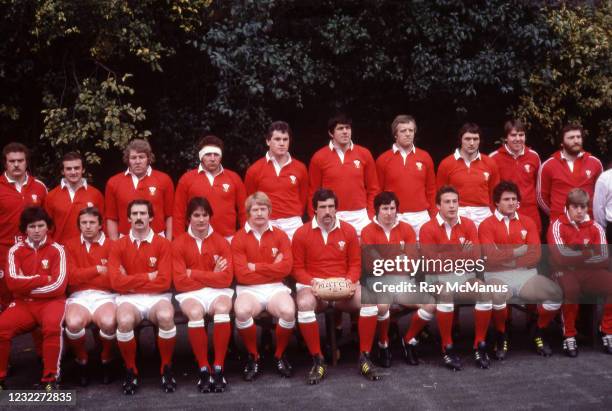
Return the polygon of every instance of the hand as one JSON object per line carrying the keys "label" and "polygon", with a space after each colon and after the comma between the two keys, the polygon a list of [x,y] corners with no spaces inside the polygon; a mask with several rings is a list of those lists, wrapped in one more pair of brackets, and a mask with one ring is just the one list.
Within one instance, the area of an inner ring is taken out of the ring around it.
{"label": "hand", "polygon": [[248,270],[251,271],[255,271],[255,264],[253,263],[248,262],[247,265]]}
{"label": "hand", "polygon": [[469,252],[472,248],[474,244],[473,243],[471,240],[467,240],[463,243],[463,247],[462,248],[464,252]]}
{"label": "hand", "polygon": [[152,271],[154,272],[149,272],[148,275],[150,281],[154,281],[156,278],[158,274],[158,271]]}
{"label": "hand", "polygon": [[350,297],[351,297],[355,294],[356,288],[356,284],[351,281],[350,279],[346,279],[346,280],[348,283],[351,291],[350,293]]}
{"label": "hand", "polygon": [[215,272],[221,272],[226,270],[227,268],[228,263],[226,259],[222,257],[218,257],[216,260],[214,269],[212,270]]}
{"label": "hand", "polygon": [[190,278],[192,273],[192,270],[190,269],[186,269],[186,274],[188,278]]}
{"label": "hand", "polygon": [[282,261],[283,259],[283,255],[282,253],[278,253],[273,262],[274,263],[278,263]]}
{"label": "hand", "polygon": [[312,294],[316,297],[318,297],[318,295],[316,291],[316,285],[319,281],[319,280],[312,278],[314,279],[311,279],[310,283]]}
{"label": "hand", "polygon": [[521,245],[521,246],[514,249],[513,250],[513,256],[516,258],[524,256],[527,253],[528,249],[528,245],[526,244]]}
{"label": "hand", "polygon": [[102,265],[98,265],[96,266],[98,274],[106,274],[107,272],[107,267]]}

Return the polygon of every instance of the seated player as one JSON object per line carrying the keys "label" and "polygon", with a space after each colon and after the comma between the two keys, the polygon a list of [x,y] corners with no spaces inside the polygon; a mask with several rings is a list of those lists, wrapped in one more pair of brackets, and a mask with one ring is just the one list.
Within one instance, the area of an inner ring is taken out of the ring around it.
{"label": "seated player", "polygon": [[108,269],[112,288],[120,294],[116,297],[117,341],[126,369],[126,376],[123,386],[123,393],[134,395],[138,387],[138,370],[136,364],[136,353],[137,345],[133,329],[146,318],[158,327],[157,343],[161,358],[162,389],[166,392],[175,392],[176,382],[173,377],[171,363],[175,344],[176,330],[174,322],[174,311],[170,294],[172,259],[170,242],[153,231],[149,224],[154,217],[152,204],[147,200],[136,199],[130,202],[127,208],[128,218],[131,228],[128,235],[117,240],[111,247]]}
{"label": "seated player", "polygon": [[[400,221],[398,213],[400,202],[394,192],[385,191],[378,194],[374,199],[375,216],[372,223],[365,227],[362,233],[361,239],[364,246],[373,245],[366,249],[372,253],[376,253],[378,258],[393,259],[397,256],[402,254],[412,258],[417,258],[416,247],[416,233],[410,224]],[[412,319],[411,325],[402,341],[405,361],[412,365],[418,365],[418,359],[415,348],[417,342],[416,337],[428,321],[432,319],[435,308],[434,304],[421,303],[421,299],[434,301],[429,294],[422,295],[416,293],[398,293],[393,296],[393,303],[418,309]],[[385,368],[390,367],[391,361],[388,332],[390,320],[388,304],[378,304],[379,362]],[[404,275],[400,277],[404,282],[407,278],[413,281],[413,277],[408,277]],[[391,245],[400,246],[398,248]]]}
{"label": "seated player", "polygon": [[568,193],[566,201],[566,213],[558,218],[550,225],[547,236],[548,242],[551,246],[551,257],[557,281],[562,287],[564,295],[564,302],[562,307],[564,340],[563,345],[564,352],[570,357],[576,357],[578,353],[578,348],[575,337],[577,333],[575,324],[579,309],[578,302],[582,294],[586,293],[604,297],[605,302],[604,312],[600,327],[604,350],[607,354],[612,354],[612,275],[607,268],[609,259],[607,242],[604,229],[597,223],[590,218],[588,205],[590,200],[588,193],[582,189],[576,188]]}
{"label": "seated player", "polygon": [[557,314],[561,299],[561,290],[553,281],[537,273],[536,266],[541,256],[539,232],[537,224],[528,216],[517,212],[522,196],[516,184],[508,181],[502,181],[494,188],[493,199],[496,209],[493,215],[484,220],[479,227],[479,237],[484,255],[487,259],[484,277],[487,284],[505,285],[508,289],[507,293],[494,293],[492,318],[496,333],[495,344],[495,358],[503,361],[508,350],[508,337],[506,333],[506,322],[508,314],[506,302],[513,297],[527,303],[537,303],[538,318],[533,337],[537,353],[543,356],[550,356],[551,350],[543,336],[543,331]]}
{"label": "seated player", "polygon": [[[223,374],[225,357],[231,332],[230,315],[234,291],[230,288],[233,277],[232,257],[228,242],[209,225],[213,211],[207,199],[200,197],[193,197],[187,204],[186,215],[189,226],[186,232],[175,238],[172,244],[173,266],[173,279],[176,290],[180,293],[175,296],[184,314],[188,317],[188,336],[200,370],[197,386],[201,392],[222,392],[226,389],[227,383]],[[215,355],[212,374],[208,359],[208,337],[205,321],[205,315],[212,317],[214,322],[213,339]]]}
{"label": "seated player", "polygon": [[282,282],[291,272],[293,260],[289,238],[285,232],[272,226],[269,220],[272,210],[271,203],[267,195],[261,192],[255,192],[246,199],[245,205],[247,216],[247,221],[243,229],[239,230],[233,238],[231,246],[235,275],[237,283],[236,290],[237,296],[234,306],[236,326],[249,354],[247,363],[243,371],[245,381],[253,381],[261,374],[259,353],[257,346],[257,333],[254,318],[266,311],[277,319],[275,360],[278,373],[285,378],[292,377],[292,368],[284,354],[295,326],[295,306],[290,289]]}
{"label": "seated player", "polygon": [[108,384],[111,378],[111,364],[116,335],[115,300],[116,295],[112,291],[107,266],[111,243],[102,230],[103,219],[99,210],[95,207],[86,207],[81,210],[77,217],[77,224],[81,236],[73,238],[66,243],[66,248],[70,269],[68,287],[71,296],[66,300],[65,322],[67,341],[75,356],[79,370],[79,382],[83,387],[89,383],[89,377],[87,368],[88,360],[88,354],[85,346],[86,340],[86,327],[93,322],[100,329],[99,334],[102,347],[101,358],[103,373],[103,383]]}
{"label": "seated player", "polygon": [[358,326],[360,351],[359,368],[362,375],[371,380],[379,380],[380,376],[370,359],[370,353],[376,330],[378,310],[376,305],[361,305],[361,288],[359,281],[361,270],[361,253],[356,231],[353,226],[337,219],[336,212],[338,201],[333,191],[323,188],[316,191],[311,200],[315,215],[311,222],[299,228],[293,238],[294,274],[296,281],[298,316],[299,327],[313,360],[313,365],[307,378],[308,384],[317,384],[325,377],[327,370],[321,351],[319,336],[319,327],[316,317],[316,312],[324,309],[331,303],[318,297],[312,285],[326,278],[339,277],[346,278],[351,282],[352,294],[347,299],[335,301],[333,307],[344,312],[360,312]]}
{"label": "seated player", "polygon": [[11,341],[17,335],[30,331],[39,325],[42,329],[42,338],[43,370],[41,384],[46,391],[57,389],[57,383],[60,373],[59,365],[61,352],[62,321],[64,316],[65,292],[67,281],[67,263],[63,247],[53,241],[47,234],[53,227],[53,221],[41,207],[28,207],[21,213],[19,227],[20,231],[26,234],[26,239],[19,242],[10,248],[8,255],[7,274],[5,278],[6,284],[14,299],[0,315],[0,389],[6,389],[5,380],[7,373]]}

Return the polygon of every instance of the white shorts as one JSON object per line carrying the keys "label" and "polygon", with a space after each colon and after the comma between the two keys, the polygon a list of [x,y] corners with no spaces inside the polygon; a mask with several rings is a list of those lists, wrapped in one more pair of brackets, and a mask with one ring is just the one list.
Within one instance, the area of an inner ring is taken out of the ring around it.
{"label": "white shorts", "polygon": [[276,283],[253,285],[236,285],[236,291],[237,297],[244,293],[247,293],[253,295],[263,307],[265,311],[269,302],[272,297],[276,294],[280,292],[286,292],[287,294],[291,294],[291,289],[280,282]]}
{"label": "white shorts", "polygon": [[303,225],[302,219],[296,215],[295,217],[283,218],[275,219],[270,221],[271,225],[280,229],[285,232],[288,236],[291,241],[294,234],[297,229]]}
{"label": "white shorts", "polygon": [[[307,288],[311,288],[313,287],[309,284],[297,283],[296,281],[296,292],[300,292],[302,289]],[[312,278],[315,280],[322,280],[324,279],[318,278]]]}
{"label": "white shorts", "polygon": [[235,290],[228,288],[222,288],[222,289],[206,287],[198,290],[187,292],[182,293],[175,295],[175,299],[181,304],[188,299],[193,299],[199,302],[204,308],[206,313],[210,312],[210,308],[211,304],[215,301],[215,299],[221,296],[226,296],[232,299]]}
{"label": "white shorts", "polygon": [[477,207],[473,206],[467,206],[463,207],[459,207],[458,214],[461,217],[466,217],[473,221],[477,227],[487,218],[493,214],[490,208],[485,206],[481,206]]}
{"label": "white shorts", "polygon": [[352,225],[356,229],[358,237],[360,236],[362,229],[366,226],[371,222],[368,216],[367,210],[365,207],[364,209],[349,211],[337,211],[336,215],[339,220],[346,222]]}
{"label": "white shorts", "polygon": [[170,304],[172,295],[171,293],[164,293],[162,294],[131,294],[121,295],[117,296],[115,302],[118,307],[124,303],[128,303],[132,305],[139,311],[142,320],[148,319],[149,312],[154,305],[163,300],[168,301]]}
{"label": "white shorts", "polygon": [[97,290],[91,289],[93,290],[83,290],[72,293],[66,301],[66,306],[73,304],[77,304],[87,309],[92,317],[97,309],[103,305],[109,303],[115,304],[115,300],[118,295],[107,291]]}
{"label": "white shorts", "polygon": [[504,284],[508,285],[508,290],[512,292],[512,297],[518,297],[522,288],[527,281],[537,275],[538,275],[536,267],[529,269],[525,268],[523,269],[516,269],[504,271],[492,272],[484,272],[484,278],[487,282],[493,279],[499,280]]}
{"label": "white shorts", "polygon": [[411,225],[414,230],[416,234],[417,240],[419,239],[419,233],[421,226],[430,220],[430,216],[428,210],[423,210],[425,211],[398,213],[397,215],[400,221],[404,222]]}

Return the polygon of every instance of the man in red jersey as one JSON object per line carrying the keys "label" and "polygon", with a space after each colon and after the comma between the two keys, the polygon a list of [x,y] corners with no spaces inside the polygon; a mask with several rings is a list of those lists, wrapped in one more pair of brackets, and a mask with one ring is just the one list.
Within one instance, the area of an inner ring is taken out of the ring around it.
{"label": "man in red jersey", "polygon": [[346,278],[352,284],[353,292],[350,298],[333,302],[335,308],[344,312],[360,312],[358,323],[360,352],[359,368],[362,375],[371,380],[377,380],[381,378],[369,357],[376,330],[378,310],[376,305],[361,305],[361,288],[359,281],[361,270],[361,251],[355,229],[349,224],[338,219],[336,215],[338,200],[332,190],[320,189],[315,192],[312,199],[315,216],[310,223],[299,228],[293,239],[294,269],[293,274],[296,280],[298,319],[300,329],[314,363],[307,378],[308,384],[317,384],[326,376],[327,368],[322,356],[319,338],[319,327],[315,314],[331,303],[318,297],[312,286],[317,282],[327,278],[338,277]]}
{"label": "man in red jersey", "polygon": [[[331,118],[328,122],[329,145],[318,150],[312,157],[309,168],[309,202],[311,202],[315,192],[321,188],[327,188],[337,194],[340,208],[337,212],[338,218],[351,224],[356,230],[358,236],[374,215],[373,202],[374,196],[380,191],[378,181],[375,163],[369,150],[352,142],[352,123],[351,119],[342,114]],[[314,209],[309,208],[309,214],[312,218],[315,213]]]}
{"label": "man in red jersey", "polygon": [[[599,176],[604,171],[600,159],[583,150],[583,127],[578,124],[567,124],[560,133],[561,141],[561,149],[553,154],[550,158],[543,163],[538,175],[537,190],[538,202],[543,211],[549,215],[551,222],[563,215],[567,195],[572,188],[581,188],[589,194],[589,199],[593,198],[595,183]],[[590,210],[593,203],[589,203]]]}
{"label": "man in red jersey", "polygon": [[42,207],[27,207],[20,216],[19,231],[26,233],[27,238],[10,248],[8,256],[6,283],[15,298],[0,315],[0,387],[4,390],[12,338],[22,333],[30,331],[37,326],[41,326],[43,339],[42,343],[43,365],[42,384],[47,391],[57,388],[56,383],[60,373],[59,366],[61,351],[61,340],[65,301],[65,290],[67,282],[66,259],[63,247],[53,241],[47,234],[53,223]]}
{"label": "man in red jersey", "polygon": [[579,354],[575,337],[577,333],[575,324],[579,309],[578,301],[583,293],[604,297],[604,312],[601,322],[600,329],[603,334],[602,338],[604,351],[612,355],[612,275],[608,269],[608,248],[604,229],[597,223],[591,219],[588,213],[590,200],[589,195],[585,190],[576,187],[568,193],[566,201],[566,213],[562,215],[550,225],[547,236],[548,242],[551,246],[551,258],[557,281],[562,287],[564,295],[564,302],[562,307],[564,340],[563,345],[564,352],[570,357],[575,357]]}
{"label": "man in red jersey", "polygon": [[291,240],[296,230],[303,224],[302,220],[308,195],[308,174],[305,164],[291,157],[289,153],[289,147],[292,136],[291,129],[287,123],[282,121],[276,121],[269,126],[266,139],[269,150],[264,157],[255,162],[246,172],[245,181],[246,191],[248,195],[260,190],[267,194],[271,200],[273,213],[270,221],[272,225],[281,229],[286,232]]}
{"label": "man in red jersey", "polygon": [[[425,270],[425,281],[429,289],[434,290],[431,286],[441,286],[435,293],[437,297],[436,316],[442,342],[443,358],[445,365],[452,370],[461,370],[461,362],[453,347],[452,330],[454,304],[462,300],[474,303],[474,322],[475,334],[473,346],[475,363],[479,367],[484,369],[489,368],[490,362],[487,352],[485,339],[491,316],[492,303],[490,294],[475,292],[458,292],[450,285],[458,285],[480,283],[475,274],[479,267],[480,250],[476,226],[469,218],[459,216],[460,196],[452,186],[443,186],[436,192],[436,203],[439,211],[436,217],[422,226],[420,240],[422,254],[431,262],[444,262],[444,267],[440,264],[435,264],[429,269]],[[445,268],[449,261],[455,263],[449,269]]]}
{"label": "man in red jersey", "polygon": [[[225,358],[231,333],[230,316],[234,291],[230,288],[233,277],[233,266],[231,252],[228,242],[210,226],[210,219],[214,213],[207,199],[200,197],[194,197],[188,202],[186,213],[189,223],[188,231],[175,237],[172,245],[173,263],[173,280],[176,290],[180,293],[175,296],[184,314],[188,317],[188,337],[200,370],[197,385],[200,392],[224,392],[227,385],[223,372]],[[212,374],[208,359],[208,335],[205,326],[206,314],[214,320],[213,340],[215,355]]]}
{"label": "man in red jersey", "polygon": [[55,229],[52,235],[56,241],[61,244],[66,244],[68,240],[80,235],[79,227],[75,223],[80,212],[83,208],[90,207],[96,207],[99,213],[104,214],[104,199],[100,191],[87,183],[87,180],[83,176],[85,170],[82,156],[77,152],[68,152],[63,156],[62,163],[62,178],[59,186],[50,191],[45,202],[45,208],[55,223]]}
{"label": "man in red jersey", "polygon": [[99,329],[100,342],[102,346],[101,359],[103,370],[103,380],[105,384],[110,383],[111,375],[110,364],[113,358],[113,349],[116,337],[115,300],[116,295],[112,291],[107,267],[111,244],[102,230],[103,219],[99,210],[95,207],[86,207],[81,210],[77,217],[77,224],[81,235],[68,241],[65,246],[67,252],[70,269],[68,287],[69,297],[66,301],[65,321],[67,341],[75,356],[79,371],[79,382],[83,387],[89,383],[89,377],[87,368],[88,360],[88,354],[86,350],[86,327],[93,322]]}
{"label": "man in red jersey", "polygon": [[516,184],[520,191],[520,213],[529,216],[536,224],[539,231],[542,229],[541,221],[538,209],[536,195],[536,189],[537,177],[541,162],[538,153],[526,146],[526,131],[525,126],[520,120],[514,119],[506,122],[504,126],[505,136],[504,144],[495,151],[490,154],[490,158],[494,160],[498,167],[501,180],[510,181]]}
{"label": "man in red jersey", "polygon": [[224,168],[221,163],[223,150],[223,141],[214,135],[207,135],[198,142],[198,153],[200,164],[197,169],[190,170],[181,177],[177,186],[174,211],[174,234],[178,235],[187,229],[187,220],[185,215],[186,205],[191,198],[198,196],[208,199],[213,209],[222,211],[215,214],[210,223],[214,230],[230,241],[239,225],[243,225],[246,220],[244,205],[246,194],[245,188],[239,175],[232,171]]}
{"label": "man in red jersey", "polygon": [[[413,259],[418,258],[416,246],[416,235],[410,224],[400,221],[397,210],[401,204],[394,192],[384,191],[375,196],[374,203],[376,214],[373,220],[362,232],[362,246],[373,246],[365,249],[371,253],[377,254],[376,257],[392,261],[397,255],[403,255]],[[414,292],[415,293],[399,293],[393,296],[392,302],[419,309],[412,319],[411,325],[402,341],[404,358],[407,363],[413,365],[418,365],[418,358],[414,347],[417,343],[416,336],[432,318],[436,307],[430,294]],[[391,358],[388,333],[390,320],[388,304],[378,304],[379,363],[386,368],[391,366]],[[413,272],[411,277],[397,276],[403,281],[409,280],[413,282]],[[367,267],[372,267],[368,262]]]}
{"label": "man in red jersey", "polygon": [[439,165],[437,176],[437,188],[448,185],[455,188],[460,195],[459,215],[467,217],[478,226],[483,220],[492,214],[491,208],[492,206],[491,197],[493,189],[499,181],[499,172],[495,162],[479,151],[481,129],[475,123],[466,123],[459,129],[458,136],[460,147],[456,149],[455,153],[445,158]]}
{"label": "man in red jersey", "polygon": [[154,217],[153,205],[147,200],[132,200],[126,210],[131,227],[129,234],[116,241],[111,247],[108,270],[112,288],[120,294],[115,301],[118,307],[116,313],[118,346],[126,366],[126,377],[123,386],[123,393],[134,395],[138,387],[138,370],[136,364],[136,344],[134,329],[141,321],[147,319],[156,325],[158,329],[157,343],[161,358],[162,389],[166,392],[175,392],[176,382],[173,377],[171,365],[176,336],[176,328],[174,322],[174,312],[170,292],[172,263],[171,246],[169,241],[163,237],[154,233],[150,225]]}
{"label": "man in red jersey", "polygon": [[20,143],[13,142],[8,144],[3,148],[2,153],[4,172],[0,178],[0,306],[0,310],[6,307],[11,300],[11,296],[4,281],[8,251],[14,244],[24,240],[23,234],[19,230],[19,218],[24,209],[29,206],[43,206],[47,192],[45,185],[40,181],[31,176],[28,172],[29,151],[27,147]]}
{"label": "man in red jersey", "polygon": [[156,160],[150,145],[146,140],[134,139],[128,144],[123,153],[123,161],[129,167],[126,171],[115,175],[107,182],[105,195],[107,231],[112,241],[129,234],[131,228],[127,211],[128,204],[135,199],[145,199],[151,202],[156,217],[151,226],[154,232],[171,240],[172,230],[172,215],[174,196],[174,186],[169,176],[165,173],[152,169],[151,164]]}
{"label": "man in red jersey", "polygon": [[257,347],[257,333],[254,318],[266,311],[278,320],[276,328],[276,349],[274,354],[277,372],[284,378],[292,377],[292,368],[284,354],[295,326],[295,306],[290,289],[282,282],[291,272],[293,261],[289,238],[282,230],[276,229],[270,224],[271,203],[267,195],[261,192],[256,192],[248,197],[245,204],[248,220],[243,229],[238,231],[232,242],[231,247],[237,284],[236,289],[237,296],[234,306],[236,326],[249,355],[243,374],[245,381],[251,381],[257,378],[261,372],[259,353]]}
{"label": "man in red jersey", "polygon": [[493,309],[492,318],[496,334],[494,351],[496,360],[504,360],[508,350],[508,338],[506,332],[506,322],[508,315],[506,302],[512,298],[518,298],[521,302],[537,303],[538,318],[533,337],[537,353],[548,357],[551,353],[550,347],[544,340],[543,331],[555,317],[559,309],[562,296],[560,287],[548,278],[538,274],[536,266],[541,257],[540,232],[534,221],[528,216],[520,212],[522,194],[515,183],[503,180],[494,189],[493,198],[496,208],[494,215],[484,220],[478,228],[483,255],[487,259],[484,277],[487,284],[499,285],[508,292],[494,292],[493,297]]}
{"label": "man in red jersey", "polygon": [[436,185],[434,165],[430,156],[425,150],[415,148],[414,141],[417,128],[415,119],[408,115],[397,115],[391,124],[391,132],[395,139],[392,149],[385,151],[376,161],[377,172],[381,190],[394,192],[402,205],[397,214],[400,220],[411,225],[418,237],[419,230],[422,225],[435,215],[435,197]]}

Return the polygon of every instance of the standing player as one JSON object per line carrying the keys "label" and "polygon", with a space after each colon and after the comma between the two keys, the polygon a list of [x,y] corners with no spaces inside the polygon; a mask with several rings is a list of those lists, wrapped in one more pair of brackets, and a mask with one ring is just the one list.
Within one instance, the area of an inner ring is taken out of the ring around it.
{"label": "standing player", "polygon": [[526,142],[525,125],[519,120],[514,119],[506,122],[504,126],[505,134],[505,140],[503,145],[494,152],[490,154],[490,158],[494,160],[498,167],[501,180],[509,181],[515,183],[518,187],[520,191],[520,213],[529,216],[536,224],[539,231],[542,229],[541,221],[538,209],[536,195],[536,190],[537,176],[541,163],[538,153],[526,146]]}
{"label": "standing player", "polygon": [[170,292],[172,261],[170,241],[155,233],[150,225],[154,217],[153,205],[147,200],[133,200],[128,205],[126,210],[131,227],[129,234],[119,239],[112,245],[109,258],[108,270],[112,288],[120,294],[116,299],[117,339],[119,349],[126,366],[126,377],[123,387],[124,394],[135,394],[138,387],[138,370],[136,366],[136,343],[134,329],[141,321],[147,319],[158,327],[157,343],[161,358],[162,389],[166,392],[175,392],[176,382],[172,376],[171,364],[176,335],[176,330]]}
{"label": "standing player", "polygon": [[376,161],[377,172],[381,190],[393,192],[397,195],[402,207],[398,209],[398,216],[400,220],[411,225],[417,235],[422,225],[435,215],[435,200],[436,182],[433,162],[429,154],[425,150],[415,148],[414,141],[417,128],[415,119],[408,115],[397,115],[392,123],[391,129],[395,142],[390,150],[383,153]]}
{"label": "standing player", "polygon": [[271,202],[265,193],[257,192],[248,197],[245,204],[248,220],[243,229],[239,230],[232,242],[231,247],[237,284],[236,288],[237,296],[234,306],[237,328],[249,354],[247,363],[243,372],[245,381],[251,381],[257,378],[261,372],[259,354],[257,347],[257,333],[254,318],[265,311],[277,319],[275,360],[278,373],[283,377],[292,377],[292,368],[284,354],[295,326],[295,304],[290,295],[291,291],[282,281],[290,274],[293,262],[289,238],[282,230],[274,229],[269,220],[271,212]]}
{"label": "standing player", "polygon": [[[561,149],[555,153],[543,163],[538,176],[537,192],[539,205],[545,213],[549,215],[551,222],[563,215],[565,202],[569,191],[574,188],[582,188],[592,200],[595,184],[603,169],[600,160],[583,150],[583,129],[581,125],[575,124],[568,124],[561,130]],[[588,207],[591,208],[591,202]]]}
{"label": "standing player", "polygon": [[210,223],[214,230],[230,241],[236,231],[237,224],[243,225],[246,219],[244,209],[244,203],[246,196],[245,188],[239,175],[230,170],[223,168],[222,164],[223,142],[217,136],[209,135],[201,138],[198,145],[200,164],[197,169],[190,170],[181,177],[177,186],[174,213],[174,232],[177,236],[185,231],[187,227],[187,220],[185,214],[186,207],[189,200],[196,196],[204,197],[210,202],[212,209],[221,210],[212,217]]}
{"label": "standing player", "polygon": [[[328,146],[322,148],[313,155],[309,168],[309,199],[311,203],[315,192],[324,187],[337,193],[339,203],[341,207],[337,212],[338,218],[351,224],[356,230],[358,236],[374,215],[373,202],[374,196],[380,191],[378,181],[375,163],[369,150],[352,142],[352,121],[344,115],[338,115],[328,120],[328,133],[331,139]],[[315,212],[311,207],[308,214],[313,217]]]}
{"label": "standing player", "polygon": [[129,220],[127,209],[128,204],[135,199],[145,199],[151,203],[156,217],[152,222],[151,229],[156,233],[171,239],[172,231],[172,216],[174,193],[174,187],[172,181],[168,175],[151,167],[155,158],[150,145],[146,140],[134,139],[128,144],[123,153],[123,161],[129,167],[126,171],[115,175],[108,180],[105,192],[107,231],[111,239],[115,240],[122,236],[128,235],[131,226]]}
{"label": "standing player", "polygon": [[478,226],[483,220],[492,214],[491,209],[492,204],[491,199],[493,189],[499,181],[499,174],[497,166],[489,157],[479,152],[480,136],[481,132],[479,127],[472,123],[466,123],[460,129],[458,133],[460,148],[456,149],[455,153],[445,158],[439,165],[437,176],[437,188],[447,185],[453,186],[460,195],[459,215],[467,217]]}
{"label": "standing player", "polygon": [[503,180],[494,189],[493,198],[496,208],[494,215],[486,219],[478,228],[483,254],[487,259],[484,277],[487,284],[507,285],[508,293],[494,293],[493,298],[493,323],[496,331],[495,348],[496,359],[503,360],[508,350],[508,338],[506,332],[506,322],[508,315],[506,301],[513,297],[529,303],[537,303],[538,318],[533,337],[537,353],[543,356],[550,356],[551,350],[543,336],[543,331],[555,317],[559,309],[562,296],[560,288],[552,281],[546,277],[538,275],[536,266],[541,256],[540,239],[540,231],[532,219],[528,216],[518,212],[521,201],[521,194],[517,184]]}
{"label": "standing player", "polygon": [[55,230],[53,234],[54,239],[61,244],[65,244],[70,239],[80,235],[78,224],[74,224],[80,211],[87,207],[96,207],[99,213],[103,215],[104,209],[104,199],[100,191],[87,183],[87,179],[83,178],[84,171],[83,158],[78,152],[69,152],[64,155],[62,161],[62,178],[59,186],[50,191],[45,202],[45,208],[55,223]]}
{"label": "standing player", "polygon": [[88,384],[89,378],[87,370],[88,356],[85,345],[86,341],[86,327],[93,322],[99,329],[99,335],[102,346],[101,359],[103,370],[103,383],[110,383],[111,375],[110,364],[113,358],[113,349],[116,337],[115,300],[116,295],[112,291],[107,266],[111,244],[102,230],[103,219],[99,210],[94,207],[86,207],[79,212],[76,219],[78,228],[81,234],[67,242],[65,246],[67,251],[70,270],[68,287],[71,296],[66,300],[65,320],[67,341],[74,353],[79,369],[79,383],[84,386]]}
{"label": "standing player", "polygon": [[578,300],[583,293],[603,296],[605,301],[604,312],[600,328],[603,334],[603,345],[606,353],[612,354],[612,275],[608,269],[608,247],[604,230],[599,224],[590,219],[588,212],[589,196],[585,189],[575,188],[568,193],[566,201],[566,213],[562,215],[550,225],[548,232],[548,242],[551,246],[551,256],[557,282],[561,285],[564,295],[564,303],[562,307],[564,340],[563,349],[568,357],[575,357],[579,354],[575,337],[577,333],[575,324],[579,309]]}
{"label": "standing player", "polygon": [[41,381],[46,391],[58,388],[56,383],[60,373],[59,366],[61,351],[61,340],[65,301],[65,291],[67,280],[66,259],[63,247],[52,241],[48,233],[53,223],[47,213],[40,207],[27,207],[20,216],[19,228],[21,232],[26,233],[26,239],[15,244],[9,251],[7,268],[6,283],[14,298],[10,305],[0,315],[0,388],[5,389],[5,385],[12,338],[37,326],[42,328],[43,373]]}
{"label": "standing player", "polygon": [[[186,213],[189,223],[188,231],[175,237],[172,245],[173,263],[173,282],[179,294],[175,296],[183,312],[188,318],[188,335],[200,372],[197,386],[201,392],[224,392],[227,385],[223,372],[225,357],[231,332],[230,315],[234,291],[230,288],[233,277],[232,257],[229,245],[221,235],[215,232],[209,224],[213,211],[208,200],[201,197],[194,197],[188,202]],[[213,341],[215,354],[212,376],[208,358],[208,336],[205,324],[205,315],[214,319]]]}
{"label": "standing player", "polygon": [[0,311],[10,303],[11,297],[4,280],[8,251],[13,245],[24,240],[23,234],[19,230],[19,223],[20,215],[27,206],[43,206],[47,192],[45,185],[40,181],[28,174],[29,149],[21,143],[12,142],[3,147],[2,154],[4,172],[0,179],[0,306]]}
{"label": "standing player", "polygon": [[370,353],[376,330],[378,310],[376,305],[361,305],[361,287],[358,282],[361,274],[361,251],[355,229],[349,224],[339,220],[336,216],[338,201],[333,191],[326,189],[320,189],[315,192],[312,199],[315,216],[310,223],[299,228],[293,239],[294,269],[293,274],[296,280],[298,319],[300,330],[314,362],[307,379],[308,384],[317,384],[326,376],[327,368],[322,356],[319,338],[319,327],[315,313],[325,308],[331,302],[319,298],[312,286],[317,282],[327,278],[340,277],[349,279],[354,293],[346,299],[335,301],[334,308],[344,312],[359,312],[358,328],[360,349],[359,368],[362,375],[371,380],[377,380],[381,378],[370,359]]}
{"label": "standing player", "polygon": [[291,240],[296,230],[303,224],[302,220],[308,195],[308,174],[305,164],[291,157],[289,153],[289,147],[292,136],[291,129],[287,123],[282,121],[276,121],[269,126],[266,139],[269,150],[264,157],[255,162],[246,172],[245,181],[246,191],[248,195],[258,191],[266,193],[271,200],[273,213],[270,221],[272,225],[281,229],[286,232]]}

